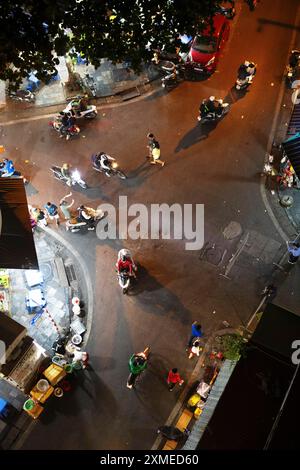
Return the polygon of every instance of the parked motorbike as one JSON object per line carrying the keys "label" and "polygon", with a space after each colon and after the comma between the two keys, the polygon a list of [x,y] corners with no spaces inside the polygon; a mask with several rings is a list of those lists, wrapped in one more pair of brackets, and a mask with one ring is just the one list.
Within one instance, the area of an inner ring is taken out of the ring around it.
{"label": "parked motorbike", "polygon": [[[87,185],[85,181],[81,178],[79,171],[76,168],[71,174],[71,185],[73,186],[77,184],[84,189],[87,189]],[[54,178],[67,184],[67,178],[66,178],[62,175],[61,168],[58,166],[53,166],[49,169],[52,171]]]}
{"label": "parked motorbike", "polygon": [[230,107],[229,103],[224,103],[222,99],[218,99],[220,100],[216,100],[219,104],[219,109],[221,109],[220,113],[213,112],[215,113],[209,113],[201,117],[201,113],[199,113],[198,120],[201,124],[208,122],[212,122],[220,119],[226,114],[229,112]]}
{"label": "parked motorbike", "polygon": [[96,84],[94,78],[87,73],[86,73],[83,79],[83,82],[86,86],[90,92],[93,97],[96,97],[97,95]]}
{"label": "parked motorbike", "polygon": [[105,215],[103,211],[100,209],[96,210],[92,208],[86,207],[86,209],[91,216],[94,220],[93,224],[90,224],[86,221],[85,221],[78,217],[74,218],[71,219],[66,222],[66,230],[71,232],[74,233],[81,231],[91,230],[95,230],[98,221],[102,219]]}
{"label": "parked motorbike", "polygon": [[118,165],[117,162],[113,161],[109,170],[102,168],[104,167],[98,166],[94,163],[93,162],[92,168],[96,171],[106,174],[108,171],[111,176],[117,176],[121,179],[126,179],[127,177],[122,171],[118,169]]}
{"label": "parked motorbike", "polygon": [[289,59],[289,63],[286,67],[286,84],[288,88],[292,88],[292,83],[298,78],[297,75],[299,65],[300,61],[300,51],[298,50],[292,50]]}
{"label": "parked motorbike", "polygon": [[15,101],[24,102],[34,102],[35,100],[35,94],[28,90],[21,90],[23,89],[15,91],[10,91],[8,94],[9,98]]}
{"label": "parked motorbike", "polygon": [[62,127],[62,121],[61,123],[62,116],[57,116],[54,120],[49,122],[49,124],[55,131],[59,133],[61,137],[66,137],[66,140],[68,140],[73,136],[79,134],[80,130],[80,129],[77,125],[73,125],[68,128]]}
{"label": "parked motorbike", "polygon": [[227,7],[219,5],[218,5],[216,9],[216,13],[219,13],[223,15],[230,20],[234,18],[236,13],[235,6],[235,2],[233,1],[226,2],[231,4],[231,7]]}
{"label": "parked motorbike", "polygon": [[180,80],[184,80],[185,67],[184,64],[171,62],[172,61],[163,60],[158,62],[158,65],[160,69],[164,74],[164,75],[161,80],[162,86],[164,88],[169,88],[176,86]]}
{"label": "parked motorbike", "polygon": [[92,119],[96,117],[98,113],[97,114],[97,109],[95,105],[88,105],[86,110],[81,110],[75,111],[74,108],[76,105],[77,100],[71,100],[66,107],[62,112],[68,114],[66,113],[71,113],[76,116],[76,118],[80,119],[81,118]]}

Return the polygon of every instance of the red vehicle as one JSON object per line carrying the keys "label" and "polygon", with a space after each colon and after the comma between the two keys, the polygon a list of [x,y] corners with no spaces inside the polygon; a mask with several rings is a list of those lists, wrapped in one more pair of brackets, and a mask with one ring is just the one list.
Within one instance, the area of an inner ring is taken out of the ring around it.
{"label": "red vehicle", "polygon": [[209,25],[198,35],[191,41],[191,48],[188,55],[188,62],[197,64],[197,68],[200,66],[204,73],[212,74],[216,69],[220,54],[227,40],[228,40],[230,28],[228,19],[223,14],[215,14],[213,20],[213,31]]}

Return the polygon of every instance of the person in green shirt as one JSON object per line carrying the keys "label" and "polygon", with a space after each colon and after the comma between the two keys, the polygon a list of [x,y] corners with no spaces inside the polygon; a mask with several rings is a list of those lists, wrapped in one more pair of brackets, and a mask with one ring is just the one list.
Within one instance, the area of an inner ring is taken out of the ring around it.
{"label": "person in green shirt", "polygon": [[132,389],[135,383],[136,379],[142,372],[144,370],[147,368],[147,356],[144,351],[140,353],[137,353],[132,355],[129,360],[129,366],[130,374],[127,381],[127,387],[131,389]]}

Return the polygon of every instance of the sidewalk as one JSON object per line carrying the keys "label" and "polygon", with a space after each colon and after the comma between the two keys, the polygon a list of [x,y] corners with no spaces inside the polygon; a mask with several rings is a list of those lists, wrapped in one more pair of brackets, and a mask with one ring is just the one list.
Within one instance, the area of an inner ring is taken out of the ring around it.
{"label": "sidewalk", "polygon": [[[34,238],[39,264],[39,270],[42,274],[44,279],[42,287],[47,304],[41,314],[27,313],[25,299],[29,289],[27,284],[24,270],[9,270],[10,285],[9,290],[10,300],[9,311],[12,318],[27,328],[27,334],[43,347],[49,355],[52,355],[52,346],[58,335],[68,331],[73,321],[80,322],[86,330],[83,340],[83,344],[87,341],[92,319],[93,309],[93,302],[88,285],[89,279],[87,275],[85,266],[79,262],[75,252],[70,250],[67,242],[64,242],[61,236],[48,227],[46,231],[38,229],[34,234]],[[0,426],[0,449],[8,449],[27,432],[33,423],[32,418],[22,411],[24,402],[28,397],[20,390],[10,384],[6,380],[0,379],[0,396],[7,401],[17,410],[12,422],[8,423],[4,431]],[[72,296],[78,296],[86,307],[79,318],[72,313],[71,306],[71,300]],[[72,331],[76,328],[73,323]]]}
{"label": "sidewalk", "polygon": [[[151,64],[142,66],[140,75],[135,74],[126,62],[119,64],[114,64],[106,59],[102,59],[100,67],[96,69],[93,65],[77,64],[73,67],[75,75],[81,77],[83,83],[86,83],[86,74],[89,74],[91,83],[93,84],[94,93],[90,95],[99,100],[114,102],[124,101],[141,95],[148,91],[150,82],[158,78],[159,74],[158,69]],[[58,73],[57,78],[46,85],[40,85],[35,93],[35,103],[22,103],[27,108],[35,108],[46,107],[65,104],[68,97],[82,94],[84,90],[70,91],[66,85],[69,79],[69,72],[67,66],[65,57],[59,57],[59,63],[57,67]],[[6,107],[10,108],[14,102],[6,99],[5,92],[5,83],[0,80],[0,111]],[[27,88],[27,81],[24,79],[24,87]]]}

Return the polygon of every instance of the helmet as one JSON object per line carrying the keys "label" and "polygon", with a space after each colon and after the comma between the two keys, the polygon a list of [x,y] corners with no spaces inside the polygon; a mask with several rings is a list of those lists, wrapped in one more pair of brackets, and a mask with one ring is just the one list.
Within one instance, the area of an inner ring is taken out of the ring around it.
{"label": "helmet", "polygon": [[67,170],[68,168],[69,170],[69,164],[68,163],[64,163],[62,166],[62,168]]}
{"label": "helmet", "polygon": [[210,96],[209,99],[211,101],[215,101],[215,96]]}
{"label": "helmet", "polygon": [[244,65],[247,67],[250,65],[250,62],[246,60],[245,59]]}

